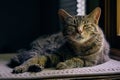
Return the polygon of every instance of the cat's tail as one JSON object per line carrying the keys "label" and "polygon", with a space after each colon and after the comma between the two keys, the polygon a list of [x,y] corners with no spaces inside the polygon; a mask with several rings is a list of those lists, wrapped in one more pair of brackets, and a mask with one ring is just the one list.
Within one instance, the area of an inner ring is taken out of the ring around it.
{"label": "cat's tail", "polygon": [[39,55],[34,51],[30,51],[32,50],[28,51],[24,51],[20,52],[15,56],[13,56],[10,60],[7,65],[12,68],[13,68],[20,65],[21,64],[25,61],[31,58],[32,57],[37,56],[35,55]]}

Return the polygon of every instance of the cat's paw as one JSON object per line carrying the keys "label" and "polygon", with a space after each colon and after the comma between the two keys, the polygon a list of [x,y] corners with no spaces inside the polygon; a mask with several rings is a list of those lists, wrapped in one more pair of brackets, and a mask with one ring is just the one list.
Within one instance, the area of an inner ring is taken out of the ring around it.
{"label": "cat's paw", "polygon": [[25,66],[18,66],[14,68],[12,73],[22,73],[28,70],[26,68]]}
{"label": "cat's paw", "polygon": [[31,65],[28,69],[28,71],[33,72],[38,72],[43,70],[44,68],[45,67],[38,65],[40,64],[33,64],[35,65]]}
{"label": "cat's paw", "polygon": [[63,62],[61,62],[57,64],[56,69],[60,69],[58,70],[62,69],[65,69],[69,67]]}

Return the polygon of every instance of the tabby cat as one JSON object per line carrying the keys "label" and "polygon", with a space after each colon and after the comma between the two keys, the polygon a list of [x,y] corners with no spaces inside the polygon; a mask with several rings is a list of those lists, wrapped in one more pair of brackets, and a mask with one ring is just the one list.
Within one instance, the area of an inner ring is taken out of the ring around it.
{"label": "tabby cat", "polygon": [[14,73],[20,73],[28,71],[32,71],[36,72],[48,67],[54,67],[57,69],[76,68],[81,67],[92,66],[100,64],[105,62],[109,60],[109,55],[108,57],[109,49],[109,45],[106,40],[102,31],[98,25],[99,20],[101,12],[101,8],[97,7],[88,15],[82,16],[73,16],[69,14],[69,13],[62,9],[59,10],[58,13],[61,19],[63,25],[63,29],[61,32],[48,36],[41,37],[36,40],[31,44],[32,48],[31,49],[27,51],[23,51],[19,54],[13,57],[11,60],[9,65],[13,67],[14,67],[13,72]]}

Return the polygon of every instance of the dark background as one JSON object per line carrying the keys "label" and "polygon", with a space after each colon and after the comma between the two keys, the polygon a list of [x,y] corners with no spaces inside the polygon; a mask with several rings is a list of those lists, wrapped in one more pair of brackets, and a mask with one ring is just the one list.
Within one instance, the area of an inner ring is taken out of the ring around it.
{"label": "dark background", "polygon": [[13,52],[21,48],[25,48],[28,47],[29,43],[30,43],[39,36],[41,35],[50,33],[55,32],[59,30],[58,19],[57,12],[59,4],[58,6],[58,0],[0,0],[0,52]]}
{"label": "dark background", "polygon": [[57,13],[59,8],[63,8],[65,9],[72,14],[76,14],[76,0],[0,0],[0,53],[16,52],[18,50],[22,48],[29,48],[29,44],[34,40],[40,36],[54,33],[59,31],[60,30],[60,26],[58,14]]}

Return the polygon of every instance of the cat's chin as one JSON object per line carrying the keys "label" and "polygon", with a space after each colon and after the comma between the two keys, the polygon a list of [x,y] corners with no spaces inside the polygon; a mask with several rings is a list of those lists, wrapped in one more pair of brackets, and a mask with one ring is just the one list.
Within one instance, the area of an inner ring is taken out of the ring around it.
{"label": "cat's chin", "polygon": [[69,40],[71,43],[76,43],[77,45],[80,44],[84,44],[85,43],[93,37],[86,38],[76,39],[75,39],[72,37],[70,37]]}

